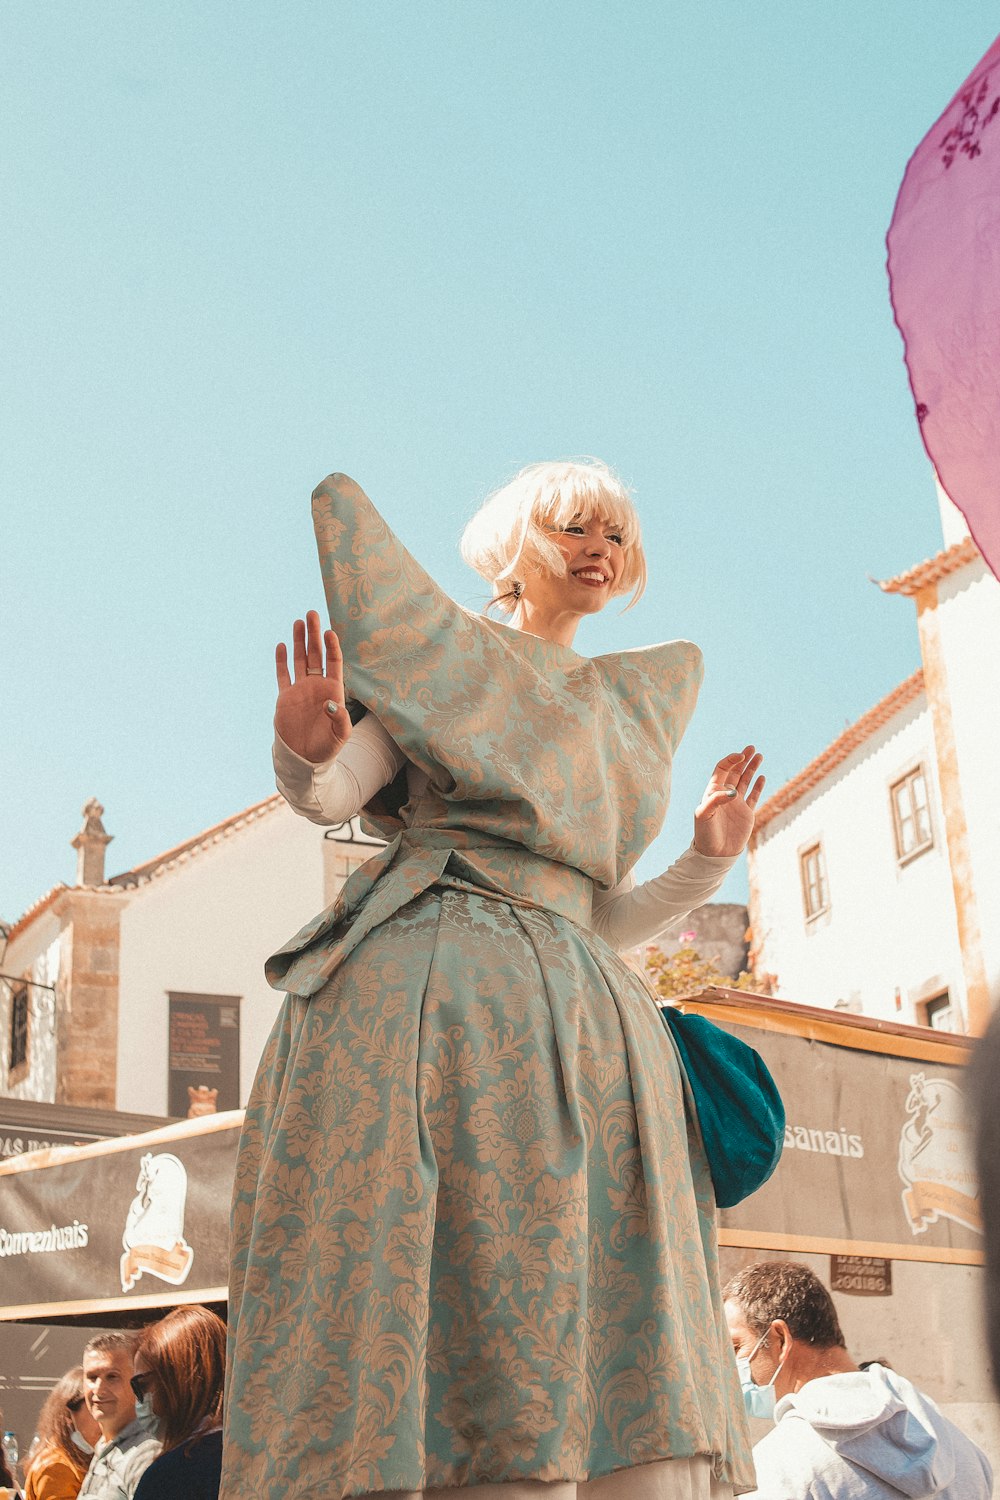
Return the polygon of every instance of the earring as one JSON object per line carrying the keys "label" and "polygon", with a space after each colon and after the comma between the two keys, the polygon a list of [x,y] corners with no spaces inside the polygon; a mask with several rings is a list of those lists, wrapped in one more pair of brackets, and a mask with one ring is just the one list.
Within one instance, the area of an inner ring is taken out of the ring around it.
{"label": "earring", "polygon": [[515,599],[519,599],[523,592],[523,584],[519,581],[514,581],[512,585],[512,591]]}

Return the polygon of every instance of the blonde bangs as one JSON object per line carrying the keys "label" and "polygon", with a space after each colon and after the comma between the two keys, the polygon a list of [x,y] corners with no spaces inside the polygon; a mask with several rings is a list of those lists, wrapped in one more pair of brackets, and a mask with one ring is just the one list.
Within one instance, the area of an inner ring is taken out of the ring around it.
{"label": "blonde bangs", "polygon": [[596,520],[619,530],[622,540],[622,570],[615,594],[631,594],[626,609],[636,603],[644,591],[647,575],[638,517],[630,494],[620,479],[602,462],[594,460],[537,463],[526,467],[508,484],[492,494],[469,523],[460,542],[463,559],[491,584],[495,603],[508,614],[516,607],[515,585],[523,581],[524,573],[540,566],[559,575],[565,573],[565,559],[547,533],[577,522],[586,524]]}

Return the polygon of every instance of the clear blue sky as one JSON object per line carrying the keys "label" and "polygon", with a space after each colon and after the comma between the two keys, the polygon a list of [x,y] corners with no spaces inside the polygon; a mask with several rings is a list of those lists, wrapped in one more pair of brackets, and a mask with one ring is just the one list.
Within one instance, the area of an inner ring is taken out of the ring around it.
{"label": "clear blue sky", "polygon": [[773,790],[919,663],[911,605],[872,586],[940,547],[933,486],[917,433],[884,276],[884,235],[908,155],[997,33],[997,8],[984,0],[849,0],[830,8],[790,0],[591,3],[587,0],[356,0],[352,3],[6,0],[0,12],[3,387],[0,393],[0,577],[4,664],[0,911],[9,921],[76,867],[69,841],[91,794],[105,803],[113,874],[269,794],[273,641],[321,595],[307,508],[312,484],[334,467],[355,475],[421,560],[464,603],[483,597],[454,545],[465,518],[488,490],[528,460],[588,452],[606,458],[633,484],[645,519],[654,584],[637,610],[605,616],[578,641],[588,652],[686,635],[706,650],[707,684],[677,765],[668,831],[640,867],[646,874],[685,844],[701,784],[717,755],[752,738],[766,750]]}

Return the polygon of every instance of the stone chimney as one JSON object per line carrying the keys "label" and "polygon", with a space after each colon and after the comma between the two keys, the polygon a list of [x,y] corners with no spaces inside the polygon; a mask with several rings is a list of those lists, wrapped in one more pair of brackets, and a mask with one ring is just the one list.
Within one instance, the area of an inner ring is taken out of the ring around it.
{"label": "stone chimney", "polygon": [[102,823],[103,807],[95,798],[91,798],[84,806],[82,810],[85,821],[82,830],[71,840],[71,846],[77,850],[77,870],[76,885],[86,887],[102,886],[104,881],[105,849],[114,837],[107,834]]}

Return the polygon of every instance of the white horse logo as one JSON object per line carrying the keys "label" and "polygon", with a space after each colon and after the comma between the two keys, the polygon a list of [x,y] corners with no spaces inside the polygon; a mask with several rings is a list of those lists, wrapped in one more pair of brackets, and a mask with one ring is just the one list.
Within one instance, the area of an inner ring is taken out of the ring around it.
{"label": "white horse logo", "polygon": [[141,1159],[135,1195],[129,1208],[122,1240],[125,1253],[121,1258],[121,1283],[124,1291],[130,1290],[145,1271],[175,1285],[179,1285],[187,1278],[193,1261],[193,1251],[184,1238],[184,1219],[187,1184],[186,1168],[177,1157],[169,1153],[147,1153]]}
{"label": "white horse logo", "polygon": [[897,1171],[903,1183],[902,1202],[913,1235],[920,1234],[943,1217],[982,1233],[982,1221],[976,1180],[969,1155],[968,1128],[962,1092],[954,1082],[939,1078],[927,1078],[923,1072],[911,1075],[906,1107],[909,1118],[901,1130]]}

